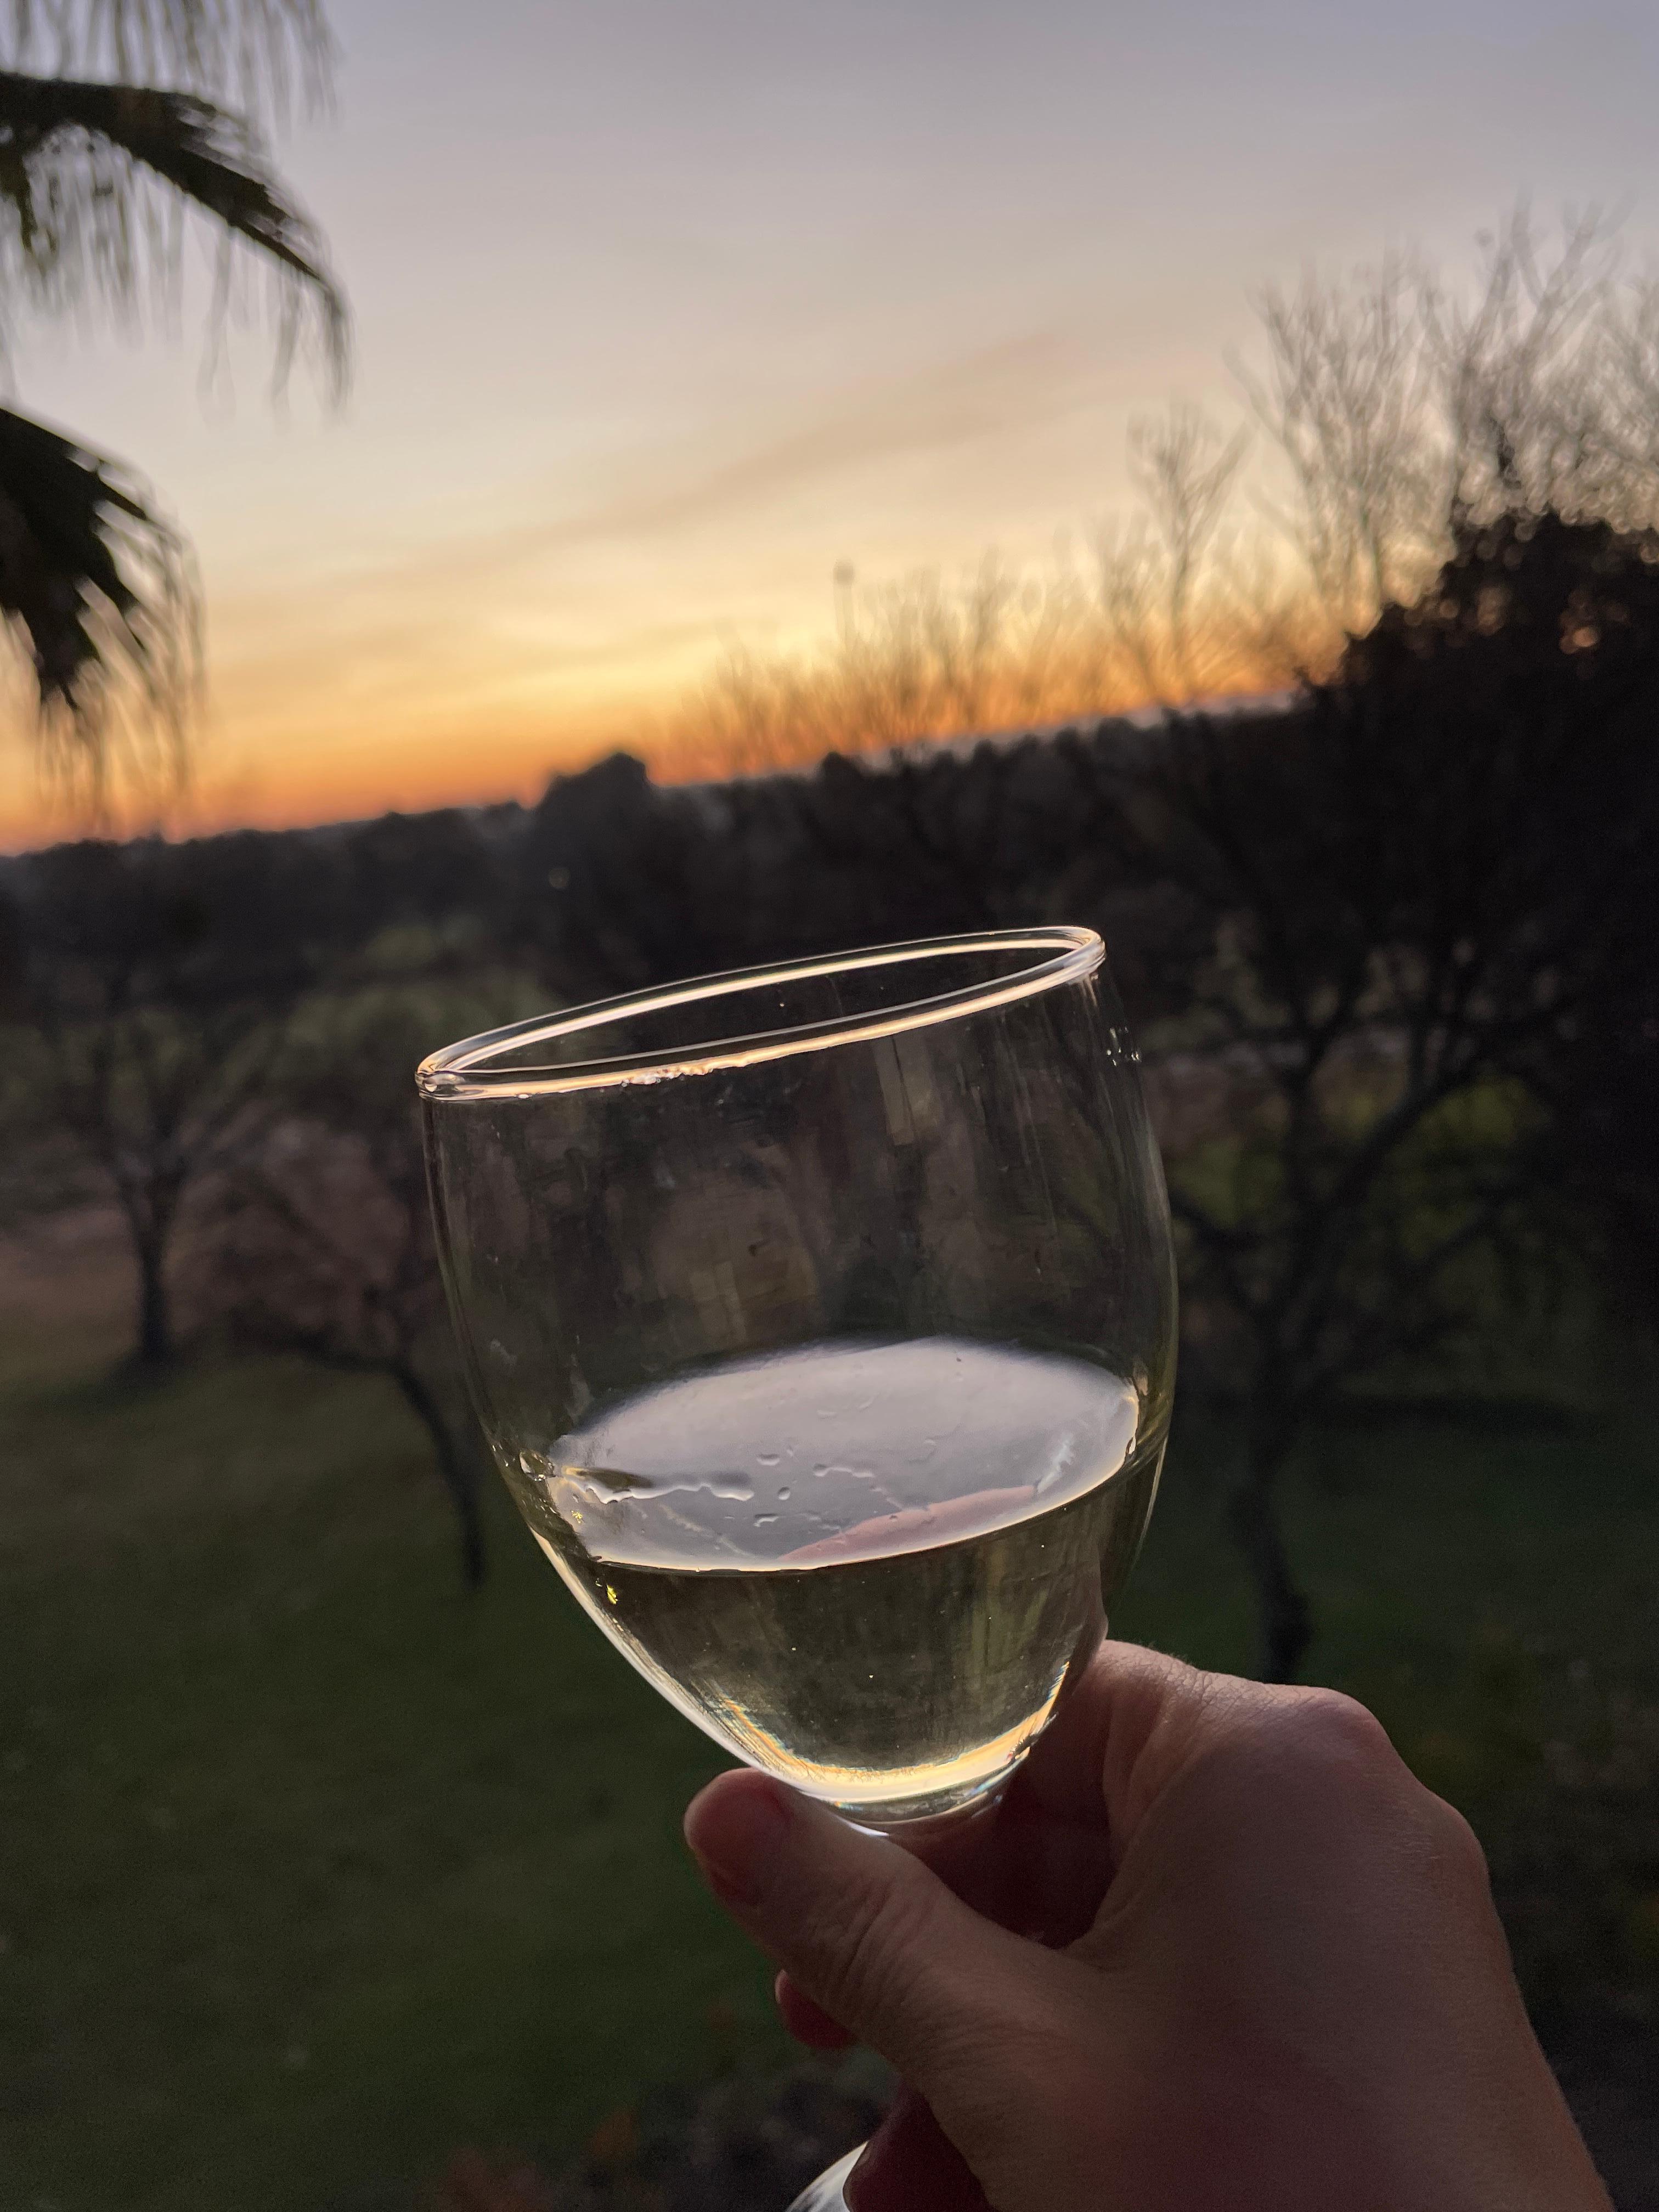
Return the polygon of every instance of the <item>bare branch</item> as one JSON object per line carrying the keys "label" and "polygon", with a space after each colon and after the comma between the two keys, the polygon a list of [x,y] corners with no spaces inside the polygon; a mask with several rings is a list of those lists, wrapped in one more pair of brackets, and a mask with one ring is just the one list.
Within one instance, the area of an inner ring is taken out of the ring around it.
{"label": "bare branch", "polygon": [[1310,271],[1293,294],[1269,285],[1256,301],[1270,355],[1265,377],[1235,361],[1234,371],[1254,412],[1290,469],[1294,504],[1286,523],[1316,589],[1344,628],[1359,628],[1386,602],[1412,594],[1437,554],[1444,522],[1443,470],[1423,310],[1425,276],[1415,262],[1397,255],[1347,281],[1322,281]]}

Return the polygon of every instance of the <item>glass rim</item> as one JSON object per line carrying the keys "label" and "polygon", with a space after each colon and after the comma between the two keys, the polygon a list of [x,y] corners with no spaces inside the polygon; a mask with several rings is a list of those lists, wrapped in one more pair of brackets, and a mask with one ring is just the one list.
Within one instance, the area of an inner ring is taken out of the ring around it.
{"label": "glass rim", "polygon": [[[429,1100],[526,1097],[657,1082],[746,1066],[834,1045],[876,1041],[997,1008],[1093,975],[1103,963],[1106,950],[1098,932],[1079,925],[1057,924],[914,940],[727,971],[606,998],[494,1029],[442,1047],[422,1060],[415,1074],[420,1094]],[[764,987],[944,957],[1023,950],[1043,957],[1006,976],[933,994],[878,1012],[834,1016],[690,1048],[674,1047],[560,1064],[500,1066],[489,1064],[500,1054],[538,1042],[573,1036],[627,1015],[647,1015]]]}

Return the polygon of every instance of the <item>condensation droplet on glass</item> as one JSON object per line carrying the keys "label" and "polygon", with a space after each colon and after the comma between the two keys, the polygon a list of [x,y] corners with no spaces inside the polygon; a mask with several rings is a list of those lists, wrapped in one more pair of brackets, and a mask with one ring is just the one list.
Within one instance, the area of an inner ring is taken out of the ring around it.
{"label": "condensation droplet on glass", "polygon": [[778,1498],[781,1502],[788,1500],[791,1494],[789,1486],[781,1486],[776,1493]]}
{"label": "condensation droplet on glass", "polygon": [[775,1452],[763,1452],[757,1455],[757,1464],[769,1468],[777,1466],[780,1462],[781,1455]]}

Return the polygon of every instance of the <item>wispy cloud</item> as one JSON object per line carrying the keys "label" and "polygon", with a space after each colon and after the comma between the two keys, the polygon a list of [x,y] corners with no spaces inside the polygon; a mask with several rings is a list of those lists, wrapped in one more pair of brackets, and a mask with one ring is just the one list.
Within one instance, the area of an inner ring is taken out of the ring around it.
{"label": "wispy cloud", "polygon": [[[278,787],[402,795],[410,786],[475,778],[504,788],[607,739],[641,743],[739,620],[816,625],[826,610],[823,570],[854,531],[860,473],[949,463],[1091,404],[1095,397],[1086,349],[1060,333],[1036,333],[829,397],[708,464],[706,442],[632,465],[634,482],[593,502],[526,520],[521,489],[510,520],[374,559],[355,553],[349,579],[333,573],[326,548],[313,574],[291,574],[275,587],[220,597],[212,611],[212,689],[219,742],[206,755],[258,760],[272,805]],[[751,549],[798,506],[803,537],[817,548],[793,605],[787,584],[755,579]],[[710,580],[710,562],[724,546],[750,551],[725,582]]]}
{"label": "wispy cloud", "polygon": [[707,465],[670,453],[657,458],[653,482],[635,484],[582,509],[502,530],[449,555],[450,574],[492,570],[600,542],[634,543],[714,527],[830,485],[844,498],[848,479],[866,468],[942,457],[1077,411],[1094,399],[1097,370],[1081,340],[1060,332],[1041,332],[986,347],[954,360],[859,387],[823,403],[818,410]]}

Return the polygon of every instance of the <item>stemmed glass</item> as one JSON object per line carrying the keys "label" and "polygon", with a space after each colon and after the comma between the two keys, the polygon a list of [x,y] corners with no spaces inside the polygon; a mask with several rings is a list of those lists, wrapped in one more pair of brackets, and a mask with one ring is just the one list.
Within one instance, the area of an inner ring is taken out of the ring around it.
{"label": "stemmed glass", "polygon": [[[1173,1379],[1175,1297],[1166,1198],[1128,1035],[1094,933],[1060,926],[890,946],[650,990],[501,1029],[436,1052],[418,1070],[443,1273],[475,1403],[495,1455],[535,1539],[571,1591],[642,1674],[725,1749],[868,1826],[915,1839],[986,1803],[1006,1782],[1097,1639],[1146,1529],[1164,1449]],[[836,2205],[845,2161],[801,2203]]]}

